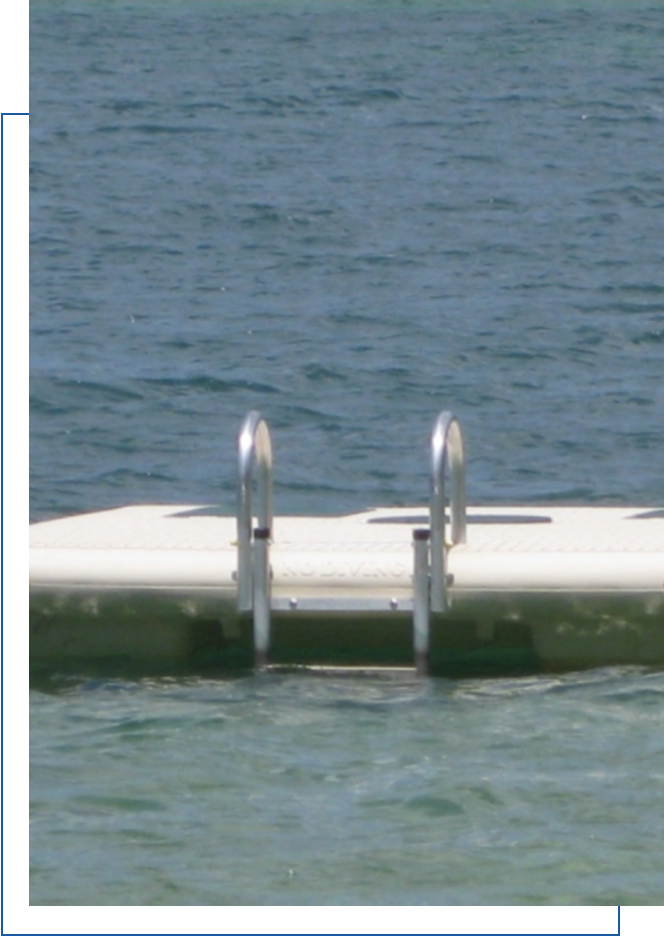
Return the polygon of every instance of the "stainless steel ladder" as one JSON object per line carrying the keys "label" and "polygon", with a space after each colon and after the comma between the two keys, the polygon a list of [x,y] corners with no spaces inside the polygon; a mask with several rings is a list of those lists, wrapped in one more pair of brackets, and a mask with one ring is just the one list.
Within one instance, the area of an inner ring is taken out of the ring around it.
{"label": "stainless steel ladder", "polygon": [[[237,538],[237,610],[242,613],[251,612],[253,616],[254,656],[256,668],[263,668],[268,664],[271,630],[271,611],[276,610],[305,611],[356,611],[379,610],[384,606],[373,599],[352,602],[328,598],[320,600],[273,599],[271,593],[270,547],[273,523],[272,490],[272,447],[268,424],[258,411],[250,411],[243,421],[238,439]],[[430,445],[430,476],[429,527],[413,529],[413,587],[411,600],[399,603],[399,610],[412,610],[414,664],[418,674],[426,674],[428,667],[431,613],[443,613],[448,611],[450,578],[447,571],[447,553],[451,547],[466,540],[466,500],[463,440],[459,422],[451,412],[443,411],[434,421]],[[450,538],[446,539],[445,496],[446,465],[450,476]],[[254,510],[254,490],[257,502]],[[389,603],[394,611],[396,603]]]}

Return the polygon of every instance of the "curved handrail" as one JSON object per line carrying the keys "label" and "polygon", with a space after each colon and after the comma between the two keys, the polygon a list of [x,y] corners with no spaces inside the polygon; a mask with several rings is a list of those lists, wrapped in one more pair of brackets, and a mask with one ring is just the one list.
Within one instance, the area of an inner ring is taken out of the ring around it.
{"label": "curved handrail", "polygon": [[272,448],[268,425],[258,411],[250,411],[242,423],[238,439],[237,533],[238,553],[237,587],[238,611],[249,611],[253,605],[252,556],[252,542],[254,513],[252,509],[252,494],[254,474],[256,469],[256,492],[258,501],[256,515],[258,528],[271,531],[273,518],[272,507]]}
{"label": "curved handrail", "polygon": [[[431,536],[431,607],[433,611],[445,611],[447,606],[446,547],[466,541],[466,510],[465,467],[462,432],[458,421],[451,412],[445,411],[440,413],[434,422],[431,438],[430,514]],[[446,542],[445,533],[445,462],[449,465],[451,488],[450,507],[451,531],[450,543]]]}

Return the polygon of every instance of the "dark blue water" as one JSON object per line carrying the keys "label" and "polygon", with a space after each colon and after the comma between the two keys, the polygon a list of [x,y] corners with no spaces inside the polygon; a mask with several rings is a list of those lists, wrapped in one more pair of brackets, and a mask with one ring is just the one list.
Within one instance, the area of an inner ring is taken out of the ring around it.
{"label": "dark blue water", "polygon": [[[664,236],[664,7],[657,3],[417,2],[36,2],[31,3],[31,519],[133,502],[233,502],[236,432],[246,410],[260,408],[271,424],[276,449],[276,510],[326,513],[426,499],[428,432],[438,410],[454,409],[466,431],[470,502],[661,503],[663,494]],[[614,670],[553,681],[415,684],[367,679],[329,681],[298,677],[120,683],[52,680],[32,691],[32,901],[39,904],[438,903],[659,903],[662,891],[664,681],[658,672]]]}

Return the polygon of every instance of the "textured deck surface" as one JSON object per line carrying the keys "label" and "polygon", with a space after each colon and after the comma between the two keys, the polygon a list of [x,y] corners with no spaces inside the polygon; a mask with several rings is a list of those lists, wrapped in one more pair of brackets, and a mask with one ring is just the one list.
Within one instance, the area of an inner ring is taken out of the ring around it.
{"label": "textured deck surface", "polygon": [[[467,543],[452,548],[448,564],[457,588],[535,587],[555,589],[573,587],[664,590],[664,510],[654,508],[576,507],[482,507],[468,510]],[[203,586],[232,589],[236,561],[236,530],[234,517],[217,515],[215,508],[177,505],[128,507],[34,524],[30,529],[31,585],[120,584],[124,575],[128,586]],[[334,588],[352,581],[369,589],[383,585],[410,587],[412,529],[428,525],[426,508],[379,509],[341,517],[276,517],[271,552],[276,586],[297,581],[313,588]]]}
{"label": "textured deck surface", "polygon": [[[664,552],[664,509],[600,507],[556,507],[485,507],[469,509],[468,545],[463,547],[473,551],[514,552]],[[236,537],[234,517],[218,515],[215,508],[205,506],[147,505],[133,506],[74,516],[33,524],[30,528],[30,548],[69,549],[102,549],[213,550],[230,547]],[[303,543],[319,543],[323,548],[352,542],[380,550],[385,544],[409,542],[412,527],[428,525],[428,512],[421,508],[385,508],[337,517],[277,517],[274,526],[274,542],[284,547]]]}

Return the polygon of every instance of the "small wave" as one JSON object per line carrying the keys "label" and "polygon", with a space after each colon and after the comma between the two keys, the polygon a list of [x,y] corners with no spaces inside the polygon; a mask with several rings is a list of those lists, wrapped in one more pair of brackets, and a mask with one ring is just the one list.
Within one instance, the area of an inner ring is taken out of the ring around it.
{"label": "small wave", "polygon": [[635,345],[648,344],[664,344],[664,329],[655,330],[649,331],[632,339],[632,343]]}
{"label": "small wave", "polygon": [[444,797],[427,795],[413,797],[405,802],[406,807],[411,810],[433,818],[441,818],[446,816],[463,814],[464,810],[461,805]]}
{"label": "small wave", "polygon": [[48,400],[37,396],[33,398],[36,406],[65,406],[65,409],[71,409],[73,395],[86,408],[94,401],[118,402],[123,401],[138,401],[143,399],[143,395],[128,389],[114,385],[81,380],[55,380],[51,382]]}
{"label": "small wave", "polygon": [[303,372],[306,379],[312,382],[316,383],[328,381],[347,382],[348,378],[347,374],[335,369],[330,368],[320,364],[312,364],[304,367]]}
{"label": "small wave", "polygon": [[279,388],[270,384],[244,379],[226,380],[206,375],[195,375],[187,378],[139,378],[138,383],[153,387],[162,388],[180,393],[202,390],[206,392],[225,394],[250,390],[249,391],[267,394],[276,394],[280,392]]}
{"label": "small wave", "polygon": [[109,483],[120,486],[126,490],[128,480],[137,479],[143,480],[148,477],[153,481],[163,481],[171,483],[175,482],[176,478],[172,475],[151,471],[138,471],[127,468],[119,468],[104,472],[95,476],[95,481]]}
{"label": "small wave", "polygon": [[133,132],[149,135],[179,135],[208,134],[219,133],[220,127],[184,126],[141,123],[133,125],[128,127],[122,124],[103,124],[96,127],[94,132],[105,134]]}

